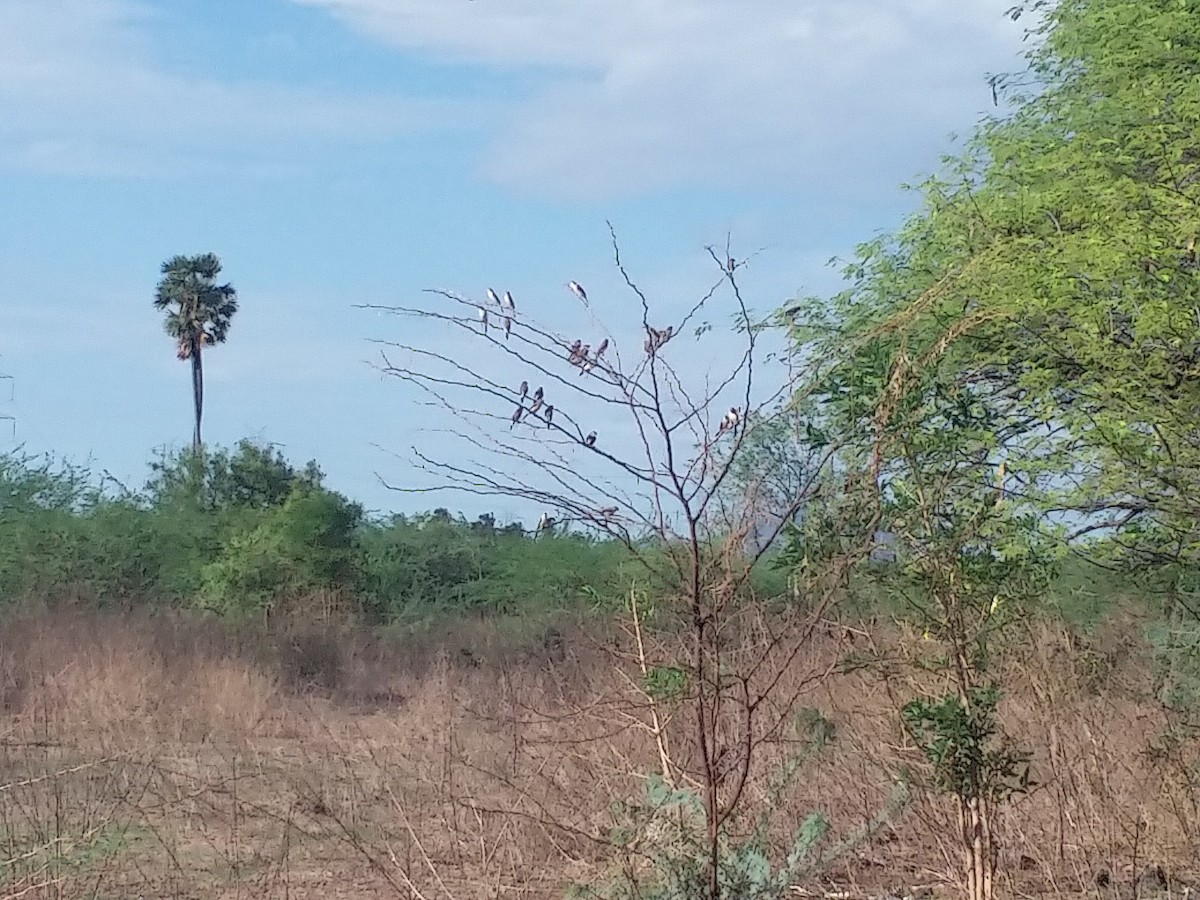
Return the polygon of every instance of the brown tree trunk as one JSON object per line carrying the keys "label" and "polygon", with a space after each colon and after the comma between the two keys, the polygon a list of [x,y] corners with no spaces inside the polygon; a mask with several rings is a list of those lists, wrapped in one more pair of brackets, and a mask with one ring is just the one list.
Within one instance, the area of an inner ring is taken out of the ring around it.
{"label": "brown tree trunk", "polygon": [[192,376],[195,420],[194,424],[193,449],[196,453],[200,452],[202,447],[201,426],[203,406],[203,373],[201,356],[202,350],[201,342],[195,341],[191,355],[192,365]]}
{"label": "brown tree trunk", "polygon": [[[969,900],[993,900],[993,883],[995,860],[991,818],[988,814],[986,794],[981,789],[959,798],[959,816],[963,847],[966,853],[967,888]],[[966,652],[958,638],[966,631],[960,619],[956,617],[954,623],[956,632],[955,671],[960,702],[970,719],[972,711],[971,689],[974,685],[973,669]]]}

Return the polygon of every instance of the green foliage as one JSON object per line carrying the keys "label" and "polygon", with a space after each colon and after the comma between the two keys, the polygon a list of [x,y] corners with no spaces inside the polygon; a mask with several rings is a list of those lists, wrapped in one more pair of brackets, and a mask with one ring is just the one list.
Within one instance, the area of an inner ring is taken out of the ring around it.
{"label": "green foliage", "polygon": [[578,535],[543,535],[534,539],[519,529],[487,527],[437,514],[412,517],[399,516],[361,530],[358,586],[365,611],[375,621],[398,621],[436,611],[471,610],[514,614],[548,606],[559,608],[597,604],[614,607],[635,573],[624,549],[609,542],[597,542]]}
{"label": "green foliage", "polygon": [[648,697],[655,701],[662,702],[678,701],[686,696],[690,688],[690,681],[688,673],[685,669],[675,666],[660,665],[649,668],[643,680],[643,689]]}
{"label": "green foliage", "polygon": [[[823,813],[813,811],[794,829],[785,847],[773,848],[768,829],[779,813],[786,791],[810,759],[834,740],[834,726],[817,712],[808,709],[796,716],[796,728],[805,741],[801,749],[783,762],[771,780],[768,803],[748,836],[737,838],[722,836],[718,874],[720,896],[742,900],[779,900],[792,894],[794,886],[827,871],[837,860],[872,836],[908,803],[907,786],[899,784],[882,810],[835,843],[828,840],[831,824]],[[574,885],[568,896],[601,900],[691,900],[707,892],[708,845],[703,800],[695,790],[668,785],[659,774],[649,775],[641,799],[613,804],[608,841],[622,856],[612,875],[600,885]]]}
{"label": "green foliage", "polygon": [[[695,790],[669,787],[659,775],[650,775],[641,800],[614,804],[608,840],[611,846],[625,848],[629,859],[608,882],[599,886],[575,886],[568,896],[609,900],[687,900],[704,895],[707,883],[707,845],[703,802]],[[799,827],[782,865],[774,865],[762,841],[724,842],[718,873],[721,896],[749,900],[780,900],[788,895],[793,884],[813,869],[817,848],[829,832],[829,824],[823,816],[813,812]]]}
{"label": "green foliage", "polygon": [[[1200,443],[1195,440],[1200,382],[1200,56],[1192,0],[1030,2],[1039,18],[1022,95],[1000,80],[1011,111],[981,125],[963,152],[918,186],[923,205],[897,232],[864,244],[844,270],[850,286],[832,299],[808,299],[784,315],[800,352],[825,361],[814,386],[821,429],[839,445],[839,465],[877,499],[884,527],[895,535],[898,564],[867,579],[885,590],[890,608],[918,623],[932,643],[921,664],[945,676],[951,688],[940,700],[913,700],[903,712],[941,787],[965,801],[999,801],[1025,786],[1027,758],[995,737],[995,686],[988,674],[989,654],[1011,625],[1048,608],[1077,621],[1095,623],[1123,580],[1157,619],[1146,633],[1155,653],[1158,696],[1177,721],[1190,719],[1200,703],[1200,643],[1193,581],[1200,568]],[[801,571],[833,543],[838,515],[814,517],[793,534],[786,560]],[[1074,540],[1120,574],[1060,572],[1065,546]]]}
{"label": "green foliage", "polygon": [[362,515],[360,508],[334,493],[318,487],[296,487],[280,506],[244,519],[229,530],[216,559],[201,568],[201,600],[206,607],[225,613],[259,612],[269,609],[274,599],[325,589],[349,588],[355,563],[355,532]]}
{"label": "green foliage", "polygon": [[1004,456],[1020,469],[1023,499],[1074,527],[1120,527],[1124,552],[1153,563],[1196,558],[1200,542],[1193,498],[1200,486],[1200,448],[1194,440],[1194,412],[1200,402],[1200,158],[1193,138],[1200,124],[1200,68],[1191,3],[1173,0],[1087,0],[1075,3],[1035,3],[1041,18],[1026,80],[1036,94],[1010,94],[1012,113],[983,123],[963,153],[918,187],[925,204],[897,233],[863,245],[845,270],[852,286],[828,303],[817,299],[802,304],[793,330],[797,341],[825,350],[832,360],[822,389],[838,427],[875,437],[881,405],[888,406],[886,420],[951,427],[962,436],[963,455],[987,452],[993,467]]}
{"label": "green foliage", "polygon": [[489,514],[471,522],[442,510],[417,516],[366,521],[360,506],[324,486],[324,475],[314,461],[296,468],[274,447],[243,441],[235,447],[158,454],[143,492],[135,492],[97,481],[89,471],[18,455],[0,456],[0,602],[69,599],[100,603],[197,605],[227,615],[259,614],[288,599],[314,592],[335,592],[355,602],[364,619],[375,624],[415,622],[466,611],[538,617],[563,609],[615,610],[634,581],[654,591],[661,589],[620,545],[575,534],[528,535],[519,524],[500,525]]}
{"label": "green foliage", "polygon": [[[152,539],[139,524],[135,501],[125,496],[110,497],[93,485],[87,471],[67,465],[55,466],[51,461],[13,455],[0,457],[0,600],[33,595],[50,598],[64,598],[84,584],[89,598],[102,602],[125,597],[146,587],[148,559],[154,552]],[[120,544],[124,552],[114,556],[113,543]]]}
{"label": "green foliage", "polygon": [[1197,572],[1175,572],[1169,574],[1170,588],[1165,594],[1170,600],[1160,617],[1147,624],[1146,637],[1152,651],[1155,694],[1160,704],[1170,715],[1173,727],[1194,733],[1200,729],[1200,591],[1196,590]]}
{"label": "green foliage", "polygon": [[202,454],[189,450],[173,453],[161,453],[150,465],[152,475],[146,487],[147,501],[156,508],[191,504],[205,511],[266,510],[282,505],[296,488],[319,488],[325,477],[315,461],[309,461],[301,471],[289,464],[277,447],[241,440],[232,451],[221,448],[206,448]]}
{"label": "green foliage", "polygon": [[932,767],[935,788],[965,799],[978,797],[1001,803],[1015,794],[1026,792],[1032,784],[1029,773],[1030,754],[1013,749],[997,738],[996,708],[1001,694],[995,686],[972,688],[967,704],[957,694],[937,700],[914,699],[902,708],[902,718]]}
{"label": "green foliage", "polygon": [[232,317],[238,308],[236,292],[230,284],[218,284],[216,280],[221,271],[221,264],[216,254],[206,253],[191,257],[177,255],[162,263],[162,278],[157,286],[154,304],[156,309],[165,312],[164,327],[168,335],[189,351],[189,355],[205,344],[225,342]]}

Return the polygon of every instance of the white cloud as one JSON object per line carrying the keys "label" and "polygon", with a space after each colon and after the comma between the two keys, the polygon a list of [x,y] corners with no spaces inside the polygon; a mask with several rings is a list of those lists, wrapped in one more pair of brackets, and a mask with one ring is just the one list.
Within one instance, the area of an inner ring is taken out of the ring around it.
{"label": "white cloud", "polygon": [[610,199],[677,187],[787,187],[803,191],[868,194],[910,175],[914,164],[932,166],[949,130],[964,128],[988,100],[984,72],[1017,67],[1021,26],[1003,16],[1009,0],[630,0],[448,0],[291,0],[300,5],[324,9],[373,40],[441,62],[518,75],[519,100],[507,88],[472,100],[420,99],[386,90],[369,95],[259,81],[233,81],[219,72],[183,75],[169,66],[172,34],[161,7],[133,0],[5,0],[0,5],[0,165],[47,174],[150,176],[236,169],[266,176],[290,174],[306,141],[312,146],[445,129],[474,129],[488,141],[479,164],[483,178],[556,198]]}
{"label": "white cloud", "polygon": [[462,114],[451,106],[381,93],[367,97],[272,83],[222,80],[219,72],[207,77],[171,74],[155,58],[168,57],[171,35],[150,6],[121,0],[3,0],[0,13],[0,164],[42,174],[148,176],[236,169],[258,174],[287,174],[294,150],[305,141],[371,139],[450,125]]}
{"label": "white cloud", "polygon": [[820,190],[831,178],[852,179],[865,191],[911,174],[897,168],[916,146],[942,147],[948,130],[961,127],[987,104],[986,70],[1017,68],[1021,27],[1004,17],[1007,0],[793,0],[627,0],[619,5],[603,0],[492,0],[470,4],[435,0],[292,0],[327,9],[371,38],[443,60],[539,72],[541,85],[513,111],[490,147],[482,169],[499,182],[570,197],[603,198],[677,186],[762,186],[788,179],[794,188]]}

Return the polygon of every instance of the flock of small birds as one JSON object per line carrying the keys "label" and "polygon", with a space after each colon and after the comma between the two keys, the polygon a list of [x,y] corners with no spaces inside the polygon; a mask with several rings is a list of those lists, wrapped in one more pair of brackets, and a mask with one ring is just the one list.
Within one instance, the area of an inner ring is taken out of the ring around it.
{"label": "flock of small birds", "polygon": [[[511,417],[510,430],[522,421],[531,417],[540,420],[548,429],[553,427],[554,405],[545,403],[544,389],[540,386],[530,395],[528,382],[523,380],[517,389],[518,404]],[[597,345],[595,350],[578,338],[565,347],[567,363],[580,369],[580,377],[593,371],[601,364],[605,353],[611,345],[607,336]],[[490,287],[485,291],[495,314],[499,316],[506,341],[510,336],[516,315],[516,305],[511,293],[506,289],[502,296]],[[668,325],[664,330],[648,326],[644,350],[648,356],[654,356],[675,334],[674,326]],[[721,419],[716,438],[735,431],[742,420],[738,409],[732,406]],[[573,280],[566,282],[566,288],[589,309],[587,292],[579,282]],[[481,305],[478,314],[483,334],[488,334],[490,320],[489,307]],[[597,510],[597,517],[607,525],[618,512],[618,507],[607,507]],[[552,528],[557,521],[547,513],[543,513],[537,527],[539,533]],[[595,448],[598,434],[593,430],[580,440],[585,447]]]}
{"label": "flock of small birds", "polygon": [[[516,312],[515,303],[510,292],[506,290],[502,300],[493,289],[489,287],[486,292],[489,299],[496,306],[501,317],[506,341],[509,337]],[[483,332],[487,333],[489,325],[489,312],[487,306],[479,306],[479,317]]]}
{"label": "flock of small birds", "polygon": [[[539,419],[548,428],[553,428],[554,405],[545,402],[544,389],[539,386],[530,396],[528,382],[523,380],[518,389],[518,404],[511,417],[510,430],[523,420],[532,417]],[[592,355],[590,346],[577,340],[567,348],[569,362],[580,368],[581,375],[591,371],[599,363],[611,342],[605,337]],[[516,305],[511,292],[506,290],[501,298],[494,289],[489,287],[486,292],[488,299],[502,318],[506,341],[509,337],[516,314]],[[577,282],[573,280],[567,283],[567,288],[587,306],[587,296],[585,289]],[[479,317],[484,335],[489,328],[489,306],[479,306]],[[594,447],[598,435],[593,431],[580,439],[586,447]],[[528,407],[525,401],[531,397]]]}

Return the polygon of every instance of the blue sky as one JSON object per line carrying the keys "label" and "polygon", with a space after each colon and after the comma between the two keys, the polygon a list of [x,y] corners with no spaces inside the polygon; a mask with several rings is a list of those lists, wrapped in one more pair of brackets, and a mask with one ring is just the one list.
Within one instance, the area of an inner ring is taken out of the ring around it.
{"label": "blue sky", "polygon": [[611,263],[606,218],[616,226],[629,264],[648,291],[667,302],[703,290],[712,275],[703,247],[731,234],[740,257],[761,249],[743,275],[752,303],[765,312],[799,293],[832,291],[838,280],[826,261],[898,222],[913,201],[898,186],[931,169],[990,106],[986,75],[1021,68],[1021,27],[1003,15],[1012,0],[209,0],[0,0],[0,372],[14,376],[15,400],[0,386],[0,414],[16,415],[16,444],[92,466],[136,486],[155,447],[183,446],[190,438],[190,382],[150,303],[162,260],[177,253],[217,252],[242,301],[228,343],[207,355],[206,441],[225,445],[245,436],[278,443],[297,462],[317,457],[335,486],[375,509],[415,510],[441,504],[473,513],[526,514],[513,503],[391,494],[376,477],[403,484],[413,476],[402,455],[413,443],[429,447],[431,422],[402,384],[378,377],[370,338],[400,338],[405,322],[354,309],[354,305],[413,302],[424,288],[441,287],[478,295],[487,285],[510,288],[530,314],[553,313],[564,300],[563,281],[575,277],[602,303],[628,303]]}

